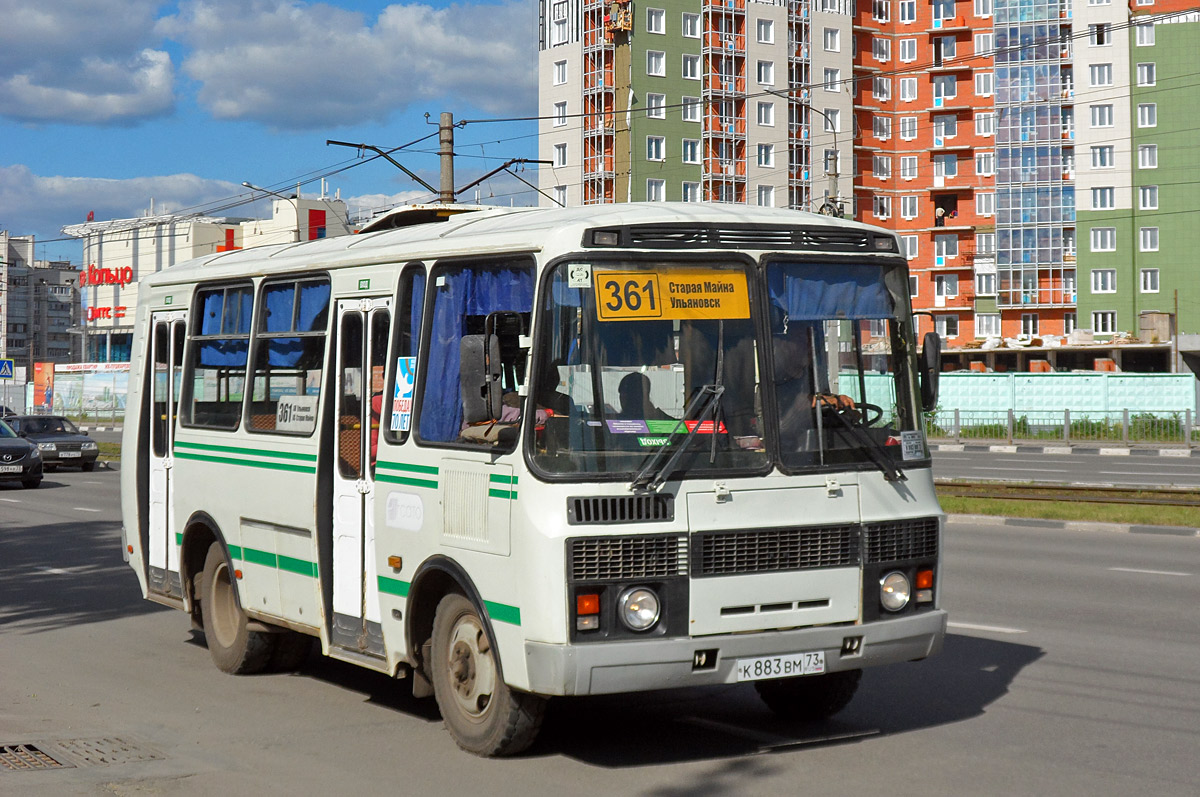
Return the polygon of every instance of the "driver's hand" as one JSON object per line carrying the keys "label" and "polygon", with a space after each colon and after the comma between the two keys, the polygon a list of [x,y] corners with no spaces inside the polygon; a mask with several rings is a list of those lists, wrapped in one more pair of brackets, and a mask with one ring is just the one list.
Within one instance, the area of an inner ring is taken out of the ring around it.
{"label": "driver's hand", "polygon": [[813,396],[813,406],[833,409],[838,411],[851,410],[855,409],[855,402],[849,395],[820,393]]}

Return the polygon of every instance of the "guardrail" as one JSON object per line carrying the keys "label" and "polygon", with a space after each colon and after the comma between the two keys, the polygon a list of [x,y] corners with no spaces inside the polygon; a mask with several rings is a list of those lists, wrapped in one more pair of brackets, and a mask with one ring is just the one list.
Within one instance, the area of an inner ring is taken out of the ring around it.
{"label": "guardrail", "polygon": [[966,411],[954,409],[936,411],[925,416],[925,429],[928,439],[956,442],[981,441],[1028,442],[1068,445],[1089,444],[1122,445],[1126,446],[1151,445],[1189,447],[1200,444],[1200,430],[1191,411],[1173,412],[1128,409],[1112,412],[1073,413],[1069,410],[1053,411]]}

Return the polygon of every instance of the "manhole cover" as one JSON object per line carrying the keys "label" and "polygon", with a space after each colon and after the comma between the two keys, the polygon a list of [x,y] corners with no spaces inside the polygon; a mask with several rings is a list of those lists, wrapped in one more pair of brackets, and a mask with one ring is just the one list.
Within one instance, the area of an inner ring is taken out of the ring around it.
{"label": "manhole cover", "polygon": [[60,750],[67,758],[79,766],[110,765],[159,759],[163,758],[162,754],[151,748],[119,737],[66,740],[58,740],[42,745],[58,754]]}
{"label": "manhole cover", "polygon": [[46,769],[63,768],[70,765],[61,763],[34,745],[30,744],[0,745],[0,767],[9,771],[28,771]]}

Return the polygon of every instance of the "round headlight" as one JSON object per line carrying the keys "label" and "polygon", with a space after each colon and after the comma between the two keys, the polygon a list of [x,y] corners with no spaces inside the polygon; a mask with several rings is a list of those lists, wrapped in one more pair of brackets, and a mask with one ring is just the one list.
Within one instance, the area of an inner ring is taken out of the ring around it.
{"label": "round headlight", "polygon": [[645,631],[651,629],[659,620],[661,608],[659,599],[656,593],[651,589],[639,587],[635,587],[626,590],[621,595],[619,601],[619,614],[624,625],[632,631]]}
{"label": "round headlight", "polygon": [[887,574],[881,581],[880,601],[882,605],[886,610],[895,612],[903,609],[909,602],[911,595],[911,585],[907,575],[898,571]]}

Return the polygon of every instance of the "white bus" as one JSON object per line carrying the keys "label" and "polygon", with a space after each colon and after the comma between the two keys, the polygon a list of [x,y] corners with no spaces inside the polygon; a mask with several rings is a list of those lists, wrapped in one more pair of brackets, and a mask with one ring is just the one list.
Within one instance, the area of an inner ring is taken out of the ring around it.
{"label": "white bus", "polygon": [[849,703],[864,667],[920,659],[940,650],[947,621],[939,602],[942,515],[919,419],[934,402],[939,347],[933,334],[916,350],[907,268],[894,234],[860,224],[782,209],[655,203],[560,209],[494,209],[347,237],[214,254],[153,274],[141,282],[121,471],[125,554],[147,599],[188,611],[221,670],[238,673],[297,668],[318,639],[322,654],[410,680],[415,694],[435,696],[449,733],[465,750],[484,755],[514,754],[534,741],[546,698],[747,682],[774,711],[790,717],[826,718]]}

